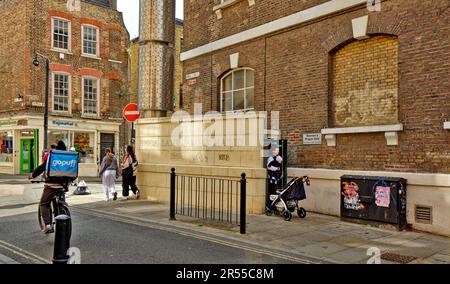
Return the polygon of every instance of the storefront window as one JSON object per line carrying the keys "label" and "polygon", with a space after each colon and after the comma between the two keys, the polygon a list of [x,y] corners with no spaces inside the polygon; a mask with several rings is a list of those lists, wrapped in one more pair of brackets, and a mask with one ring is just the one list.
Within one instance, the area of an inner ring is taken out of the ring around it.
{"label": "storefront window", "polygon": [[69,131],[50,131],[48,138],[49,143],[51,144],[55,144],[56,145],[59,141],[63,141],[69,148],[70,143],[69,135]]}
{"label": "storefront window", "polygon": [[13,161],[13,133],[14,132],[11,131],[7,132],[0,132],[0,163],[12,163]]}
{"label": "storefront window", "polygon": [[76,151],[80,153],[80,162],[83,163],[95,163],[94,148],[94,133],[76,132],[74,132],[73,141],[73,147],[74,147]]}
{"label": "storefront window", "polygon": [[96,161],[94,153],[95,145],[95,132],[86,132],[64,131],[51,131],[49,135],[49,143],[56,144],[60,141],[64,141],[66,145],[68,150],[72,149],[74,148],[80,155],[80,163],[95,163]]}

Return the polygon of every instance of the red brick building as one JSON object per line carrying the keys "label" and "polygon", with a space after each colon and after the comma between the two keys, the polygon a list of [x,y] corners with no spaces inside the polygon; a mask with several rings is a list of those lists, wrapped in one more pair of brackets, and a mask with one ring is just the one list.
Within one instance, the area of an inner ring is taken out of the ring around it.
{"label": "red brick building", "polygon": [[[320,0],[298,1],[217,0],[213,1],[185,1],[185,23],[183,60],[185,76],[183,99],[186,110],[192,111],[194,103],[203,103],[203,111],[279,111],[282,138],[288,140],[289,146],[288,162],[291,174],[308,174],[314,179],[307,203],[308,210],[335,215],[340,215],[340,194],[339,177],[345,174],[359,174],[367,176],[393,176],[406,178],[408,182],[408,222],[418,229],[450,235],[450,128],[449,57],[450,53],[448,1],[386,0],[379,7],[366,0]],[[316,139],[312,146],[306,138],[309,133]],[[430,214],[425,219],[420,213],[423,208]]]}
{"label": "red brick building", "polygon": [[28,173],[39,161],[39,154],[43,149],[43,124],[45,81],[45,71],[43,59],[39,67],[33,66],[32,62],[36,52],[47,56],[51,63],[49,107],[50,114],[49,125],[49,144],[61,139],[81,153],[82,160],[81,175],[96,175],[96,164],[101,157],[102,149],[111,146],[118,154],[127,143],[125,135],[126,127],[121,114],[123,107],[129,102],[128,87],[128,53],[129,35],[124,25],[121,13],[117,11],[116,1],[103,0],[87,1],[47,0],[43,1],[31,0],[22,1],[4,0],[0,2],[0,32],[2,39],[0,50],[0,83],[3,87],[0,96],[4,103],[0,105],[0,171],[11,173]]}

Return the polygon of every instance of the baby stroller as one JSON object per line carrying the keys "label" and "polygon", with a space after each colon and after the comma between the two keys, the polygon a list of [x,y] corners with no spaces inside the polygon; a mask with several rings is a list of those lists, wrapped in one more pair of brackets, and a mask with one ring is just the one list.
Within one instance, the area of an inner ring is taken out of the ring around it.
{"label": "baby stroller", "polygon": [[297,209],[297,213],[300,218],[305,218],[307,213],[305,209],[299,206],[299,201],[306,200],[306,194],[304,184],[305,182],[309,187],[310,183],[309,177],[306,176],[302,177],[296,177],[290,181],[284,189],[277,191],[277,195],[271,195],[270,197],[271,205],[267,209],[267,216],[271,216],[274,213],[278,215],[281,214],[285,221],[291,221],[293,214]]}

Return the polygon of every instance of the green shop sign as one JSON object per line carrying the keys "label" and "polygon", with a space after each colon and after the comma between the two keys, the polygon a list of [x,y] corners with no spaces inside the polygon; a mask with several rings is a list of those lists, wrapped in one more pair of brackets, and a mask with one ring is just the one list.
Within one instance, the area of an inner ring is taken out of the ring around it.
{"label": "green shop sign", "polygon": [[3,126],[16,126],[18,125],[18,121],[0,121],[0,127]]}

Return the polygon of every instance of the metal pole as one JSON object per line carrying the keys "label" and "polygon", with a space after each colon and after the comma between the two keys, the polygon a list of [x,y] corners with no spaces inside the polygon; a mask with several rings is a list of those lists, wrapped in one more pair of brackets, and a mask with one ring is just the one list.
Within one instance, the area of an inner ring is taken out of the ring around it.
{"label": "metal pole", "polygon": [[241,178],[241,195],[240,214],[240,233],[242,234],[246,234],[246,215],[247,211],[246,206],[246,187],[247,183],[246,178],[246,174],[244,173],[242,173]]}
{"label": "metal pole", "polygon": [[53,260],[53,264],[68,264],[69,259],[70,259],[68,255],[68,251],[70,247],[70,229],[71,217],[64,215],[60,215],[55,218],[56,222],[55,235],[54,249]]}
{"label": "metal pole", "polygon": [[45,58],[46,79],[45,92],[45,102],[44,121],[44,150],[45,152],[48,148],[48,127],[49,107],[49,91],[50,71],[50,63],[48,58]]}
{"label": "metal pole", "polygon": [[176,175],[175,168],[173,168],[171,169],[170,188],[170,219],[171,221],[175,221],[176,220],[175,203],[175,193],[176,195],[175,189]]}

